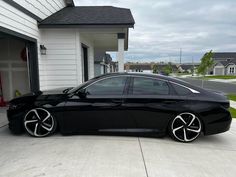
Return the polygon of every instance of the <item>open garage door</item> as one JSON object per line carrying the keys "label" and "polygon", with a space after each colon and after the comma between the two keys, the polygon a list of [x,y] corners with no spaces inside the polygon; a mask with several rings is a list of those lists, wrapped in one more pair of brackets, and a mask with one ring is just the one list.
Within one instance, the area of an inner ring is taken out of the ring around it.
{"label": "open garage door", "polygon": [[[33,67],[36,63],[30,58],[34,57],[38,57],[31,50],[37,50],[36,43],[31,42],[2,32],[0,32],[0,73],[1,85],[3,93],[3,97],[6,102],[17,96],[23,94],[31,92],[29,91],[37,90],[39,86],[36,84],[32,85],[32,80],[34,80],[33,73]],[[37,73],[36,71],[36,77],[38,77]]]}

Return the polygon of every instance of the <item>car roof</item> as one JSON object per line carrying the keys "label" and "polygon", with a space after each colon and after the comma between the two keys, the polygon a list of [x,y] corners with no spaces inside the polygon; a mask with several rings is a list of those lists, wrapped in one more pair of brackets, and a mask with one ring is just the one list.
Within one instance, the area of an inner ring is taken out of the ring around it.
{"label": "car roof", "polygon": [[[94,78],[89,81],[88,82],[85,86],[93,82],[98,80],[107,78],[111,77],[120,76],[134,76],[149,77],[153,78],[160,79],[181,85],[196,91],[200,93],[198,94],[209,96],[207,97],[213,96],[214,98],[217,97],[217,98],[221,99],[222,97],[221,95],[214,93],[207,90],[203,88],[196,86],[193,85],[185,81],[181,80],[180,79],[168,76],[164,76],[159,74],[143,73],[138,73],[131,72],[133,73],[125,72],[121,72],[117,73],[110,73],[99,76],[98,76]],[[216,96],[218,95],[218,97]]]}
{"label": "car roof", "polygon": [[195,89],[202,92],[205,92],[206,90],[200,87],[196,86],[193,85],[185,81],[181,80],[180,79],[168,76],[161,75],[159,74],[146,73],[142,73],[136,72],[138,73],[132,72],[133,73],[125,72],[120,72],[116,73],[110,73],[99,76],[93,79],[99,79],[109,77],[116,76],[120,76],[124,75],[129,76],[137,76],[146,77],[150,77],[158,79],[160,79],[173,82],[179,84],[183,85],[190,88]]}
{"label": "car roof", "polygon": [[124,75],[133,76],[137,76],[150,77],[157,78],[170,81],[178,82],[183,83],[188,83],[184,81],[176,78],[171,77],[158,74],[146,73],[135,72],[129,73],[131,72],[119,72],[117,73],[109,73],[96,77],[99,78],[105,77],[116,76],[120,76]]}

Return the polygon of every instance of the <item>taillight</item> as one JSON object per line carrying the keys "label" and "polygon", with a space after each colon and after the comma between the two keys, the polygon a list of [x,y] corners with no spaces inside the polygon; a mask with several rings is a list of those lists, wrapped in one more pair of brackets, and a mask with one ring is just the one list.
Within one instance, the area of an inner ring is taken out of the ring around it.
{"label": "taillight", "polygon": [[230,103],[228,102],[224,102],[226,103],[221,103],[221,104],[224,108],[229,109],[230,107]]}

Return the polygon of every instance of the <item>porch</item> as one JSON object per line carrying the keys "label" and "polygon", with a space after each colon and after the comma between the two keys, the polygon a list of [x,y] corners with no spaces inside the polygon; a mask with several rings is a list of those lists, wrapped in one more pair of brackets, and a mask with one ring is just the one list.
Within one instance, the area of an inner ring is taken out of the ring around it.
{"label": "porch", "polygon": [[107,29],[103,28],[97,29],[41,29],[41,39],[40,44],[46,46],[46,55],[40,55],[39,60],[39,70],[41,91],[42,90],[52,89],[60,87],[73,87],[94,77],[95,75],[95,60],[103,60],[107,52],[117,52],[117,56],[119,72],[124,72],[124,51],[128,49],[127,29],[123,28],[117,28]]}
{"label": "porch", "polygon": [[119,8],[108,6],[96,7],[68,7],[43,20],[39,25],[41,35],[40,44],[45,46],[47,50],[46,55],[39,55],[39,62],[40,88],[42,90],[52,89],[60,87],[73,87],[95,76],[95,61],[102,61],[105,56],[106,52],[117,52],[116,58],[118,62],[118,72],[124,72],[124,53],[128,48],[128,42],[129,28],[134,27],[134,20],[129,9]]}

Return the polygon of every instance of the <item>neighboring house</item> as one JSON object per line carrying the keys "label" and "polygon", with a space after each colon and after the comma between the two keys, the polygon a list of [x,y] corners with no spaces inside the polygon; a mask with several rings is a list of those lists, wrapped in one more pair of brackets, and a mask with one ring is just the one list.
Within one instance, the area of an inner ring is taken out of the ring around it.
{"label": "neighboring house", "polygon": [[151,64],[147,63],[126,63],[125,66],[125,71],[128,72],[140,72],[149,73],[153,73],[152,66]]}
{"label": "neighboring house", "polygon": [[22,94],[30,91],[34,91],[52,89],[60,87],[73,87],[95,76],[95,56],[101,55],[101,59],[107,51],[117,51],[117,57],[119,64],[119,71],[123,71],[124,65],[124,51],[128,49],[128,40],[129,28],[133,28],[135,23],[132,15],[130,9],[119,8],[108,6],[74,6],[73,0],[55,0],[51,1],[41,0],[31,0],[33,1],[23,0],[19,1],[15,0],[0,0],[0,71],[4,98],[8,100],[12,99],[16,90],[19,90]]}
{"label": "neighboring house", "polygon": [[114,72],[118,72],[118,65],[114,64],[116,63],[118,64],[117,62],[113,62],[111,57],[110,54],[106,54],[102,57],[103,58],[99,57],[97,59],[95,55],[95,62],[94,67],[95,65],[95,76],[97,76],[108,73]]}
{"label": "neighboring house", "polygon": [[[160,74],[164,73],[165,69],[166,68],[170,65],[169,64],[161,63],[159,64],[157,64],[157,69],[159,74]],[[171,64],[172,72],[175,73],[178,71],[177,65],[175,64]]]}
{"label": "neighboring house", "polygon": [[111,73],[118,72],[118,62],[116,61],[112,61],[110,65],[110,71]]}
{"label": "neighboring house", "polygon": [[[157,70],[159,74],[163,73],[164,69],[169,65],[164,63],[126,63],[125,66],[125,71],[128,72],[140,72],[149,73],[153,73],[153,66],[156,64],[157,66]],[[173,72],[176,72],[178,69],[176,65],[175,64],[171,64]]]}
{"label": "neighboring house", "polygon": [[181,73],[192,73],[193,69],[195,74],[195,71],[196,73],[197,67],[200,65],[198,64],[186,64],[188,63],[184,64],[177,65],[178,71]]}
{"label": "neighboring house", "polygon": [[212,70],[213,75],[236,75],[236,53],[213,53],[213,55],[212,59],[214,60],[215,64]]}

